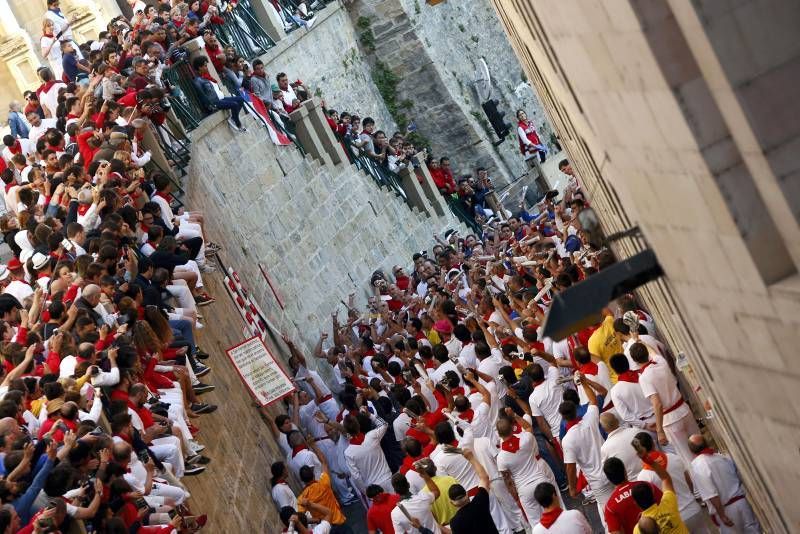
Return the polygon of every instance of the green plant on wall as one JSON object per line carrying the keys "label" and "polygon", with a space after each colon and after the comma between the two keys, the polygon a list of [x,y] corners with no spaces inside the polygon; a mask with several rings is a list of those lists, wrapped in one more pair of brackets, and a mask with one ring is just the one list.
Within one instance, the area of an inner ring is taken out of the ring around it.
{"label": "green plant on wall", "polygon": [[[389,112],[396,123],[401,130],[405,130],[408,123],[408,119],[401,109],[409,109],[398,102],[397,91],[397,87],[399,83],[399,78],[388,66],[379,60],[376,60],[372,73],[373,80],[386,105]],[[406,100],[402,103],[410,102]]]}
{"label": "green plant on wall", "polygon": [[371,27],[371,21],[368,17],[360,16],[356,22],[356,27],[361,31],[359,39],[364,48],[370,52],[374,52],[376,50],[375,41],[375,37]]}

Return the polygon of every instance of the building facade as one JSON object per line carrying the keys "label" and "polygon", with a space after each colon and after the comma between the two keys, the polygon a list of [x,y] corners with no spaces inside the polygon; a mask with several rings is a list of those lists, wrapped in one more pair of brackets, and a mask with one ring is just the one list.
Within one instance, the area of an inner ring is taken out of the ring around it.
{"label": "building facade", "polygon": [[639,226],[641,235],[614,242],[615,253],[624,258],[649,246],[656,254],[667,276],[642,288],[640,294],[674,351],[688,356],[682,375],[696,392],[695,410],[719,445],[734,456],[766,532],[798,532],[800,511],[794,502],[794,492],[800,485],[800,403],[794,393],[800,384],[792,362],[800,339],[800,165],[795,155],[800,144],[800,102],[793,96],[800,77],[800,42],[795,35],[800,19],[800,3],[776,0],[740,1],[621,0],[608,2],[570,0],[492,0],[513,45],[588,193],[607,234]]}

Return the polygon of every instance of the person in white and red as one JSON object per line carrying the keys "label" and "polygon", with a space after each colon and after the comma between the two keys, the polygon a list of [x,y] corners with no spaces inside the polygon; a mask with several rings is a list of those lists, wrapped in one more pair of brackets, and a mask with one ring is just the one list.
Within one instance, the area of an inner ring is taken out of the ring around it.
{"label": "person in white and red", "polygon": [[316,454],[309,449],[305,438],[300,431],[291,431],[287,437],[288,442],[292,450],[289,456],[289,465],[295,476],[299,476],[300,468],[306,465],[313,467],[316,479],[322,474],[322,466]]}
{"label": "person in white and red", "polygon": [[617,375],[617,381],[609,391],[609,396],[616,412],[621,420],[631,426],[655,431],[655,417],[652,404],[644,395],[639,384],[639,373],[630,369],[627,357],[622,354],[615,354],[609,360],[610,367]]}
{"label": "person in white and red", "polygon": [[[655,444],[650,432],[638,432],[635,437],[647,453],[649,459],[659,464],[670,475],[678,502],[678,507],[681,518],[691,534],[710,534],[710,523],[708,515],[695,500],[692,480],[688,470],[688,466],[675,454],[655,450]],[[647,462],[641,462],[642,468],[637,476],[638,481],[650,482],[655,485],[660,484],[661,480]],[[633,440],[628,440],[628,447],[636,452],[631,445]]]}
{"label": "person in white and red", "polygon": [[629,480],[635,480],[642,468],[642,464],[631,444],[632,440],[636,437],[641,429],[625,426],[621,426],[618,418],[612,412],[605,412],[600,415],[600,423],[607,435],[606,441],[601,445],[601,457],[604,463],[608,457],[615,457],[621,459],[625,465],[627,476]]}
{"label": "person in white and red", "polygon": [[392,485],[395,493],[402,497],[391,513],[392,524],[395,534],[416,534],[420,531],[420,527],[426,528],[434,534],[441,534],[441,528],[431,512],[431,506],[441,494],[439,488],[423,467],[415,462],[414,469],[423,479],[428,491],[420,491],[412,496],[409,484],[405,476],[399,472],[392,475]]}
{"label": "person in white and red", "polygon": [[550,533],[559,534],[592,534],[592,529],[585,517],[579,510],[564,510],[561,505],[558,492],[553,484],[545,482],[537,485],[534,492],[537,503],[542,507],[543,512],[539,521],[532,529],[532,534]]}
{"label": "person in white and red", "polygon": [[690,465],[694,484],[701,497],[707,504],[713,520],[720,529],[721,534],[756,534],[762,531],[753,511],[746,498],[745,492],[735,464],[731,458],[716,451],[708,445],[704,437],[699,434],[693,434],[688,441],[688,447],[695,456]]}
{"label": "person in white and red", "polygon": [[601,448],[603,440],[599,430],[599,412],[596,393],[590,383],[580,371],[575,371],[576,386],[582,387],[589,401],[589,405],[583,418],[577,417],[577,406],[572,401],[566,401],[561,404],[559,411],[566,422],[567,430],[562,442],[562,446],[570,496],[577,497],[583,488],[579,486],[578,468],[590,488],[596,500],[598,512],[605,528],[605,520],[603,514],[603,510],[614,489],[602,471]]}
{"label": "person in white and red", "polygon": [[[503,476],[512,494],[516,493],[529,522],[534,523],[541,517],[542,510],[534,495],[537,485],[543,482],[556,484],[555,478],[551,469],[539,454],[538,444],[534,435],[532,425],[526,420],[516,415],[509,407],[505,411],[506,417],[501,417],[496,424],[497,432],[501,440],[500,450],[497,456],[497,468]],[[522,432],[514,433],[515,422],[521,427]]]}
{"label": "person in white and red", "polygon": [[474,497],[479,488],[479,477],[468,460],[460,453],[451,449],[459,445],[452,426],[447,421],[438,423],[434,429],[437,445],[431,453],[430,458],[437,467],[437,474],[450,476],[458,480],[459,484],[465,488],[469,497]]}
{"label": "person in white and red", "polygon": [[391,479],[392,474],[381,446],[381,441],[389,426],[381,419],[370,415],[366,408],[362,408],[364,417],[370,417],[373,428],[364,433],[357,417],[349,414],[343,421],[344,429],[350,437],[349,444],[345,450],[344,454],[351,476],[351,480],[359,491],[366,496],[367,487],[374,484],[379,485],[388,493],[392,492]]}
{"label": "person in white and red", "polygon": [[546,179],[543,175],[539,164],[544,162],[546,158],[547,149],[540,139],[532,122],[528,120],[526,112],[520,109],[516,114],[518,122],[517,134],[519,143],[520,151],[523,156],[528,167],[532,169],[536,169],[538,175],[535,179],[536,184],[542,195],[549,189],[549,185]]}
{"label": "person in white and red", "polygon": [[685,402],[677,387],[677,381],[671,370],[665,361],[656,363],[650,359],[650,354],[646,346],[641,343],[634,343],[630,348],[631,358],[640,365],[639,374],[639,384],[645,397],[649,398],[652,404],[656,422],[656,430],[659,443],[663,446],[670,444],[687,465],[692,461],[693,455],[688,446],[688,439],[690,435],[700,432],[690,408]]}
{"label": "person in white and red", "polygon": [[332,515],[331,510],[324,506],[305,500],[299,501],[298,504],[317,514],[322,516],[323,520],[313,526],[309,526],[308,520],[306,514],[299,513],[293,508],[288,506],[284,507],[280,510],[280,518],[285,528],[281,532],[285,533],[308,534],[330,534],[332,527],[330,522]]}

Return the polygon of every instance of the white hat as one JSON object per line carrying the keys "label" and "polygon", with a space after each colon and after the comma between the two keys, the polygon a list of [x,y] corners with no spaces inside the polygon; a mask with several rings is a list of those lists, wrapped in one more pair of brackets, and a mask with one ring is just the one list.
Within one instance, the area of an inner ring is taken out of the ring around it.
{"label": "white hat", "polygon": [[10,272],[7,266],[8,265],[0,264],[0,281],[6,279],[10,274]]}
{"label": "white hat", "polygon": [[46,266],[49,261],[50,261],[50,257],[39,252],[35,252],[32,258],[33,269],[38,270]]}
{"label": "white hat", "polygon": [[32,248],[23,248],[20,253],[19,257],[24,266],[30,258],[34,255],[34,252]]}

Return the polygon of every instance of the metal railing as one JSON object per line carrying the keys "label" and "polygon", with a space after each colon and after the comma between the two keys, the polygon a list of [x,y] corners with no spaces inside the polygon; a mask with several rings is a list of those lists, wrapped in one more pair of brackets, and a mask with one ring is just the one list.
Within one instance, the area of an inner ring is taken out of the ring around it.
{"label": "metal railing", "polygon": [[480,235],[482,232],[482,228],[475,220],[474,216],[471,215],[466,207],[460,199],[456,198],[452,195],[446,195],[445,199],[452,213],[463,223],[473,231],[476,235]]}
{"label": "metal railing", "polygon": [[372,178],[378,185],[385,186],[401,197],[404,201],[409,202],[406,193],[402,187],[400,177],[394,172],[386,168],[376,161],[368,156],[363,150],[353,146],[348,140],[344,140],[343,144],[352,164],[362,170]]}
{"label": "metal railing", "polygon": [[187,61],[181,60],[164,69],[162,77],[171,87],[169,99],[176,114],[187,132],[196,128],[201,120],[209,114],[204,107],[202,99],[193,81],[195,76],[191,67]]}
{"label": "metal railing", "polygon": [[238,4],[232,10],[225,12],[222,17],[226,23],[219,25],[213,25],[213,29],[217,38],[223,46],[232,46],[237,54],[250,61],[276,45],[254,16],[250,0],[239,0]]}
{"label": "metal railing", "polygon": [[270,117],[275,128],[288,137],[293,143],[293,144],[300,153],[305,158],[306,152],[302,145],[298,140],[293,125],[291,127],[287,126],[287,120],[284,118],[279,116],[274,110],[270,109],[269,111]]}

